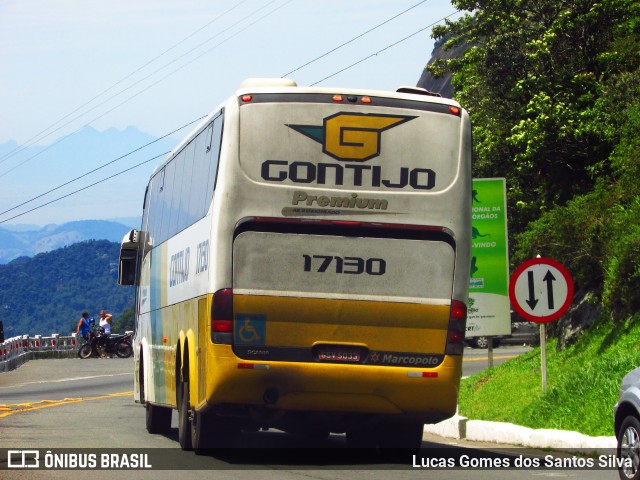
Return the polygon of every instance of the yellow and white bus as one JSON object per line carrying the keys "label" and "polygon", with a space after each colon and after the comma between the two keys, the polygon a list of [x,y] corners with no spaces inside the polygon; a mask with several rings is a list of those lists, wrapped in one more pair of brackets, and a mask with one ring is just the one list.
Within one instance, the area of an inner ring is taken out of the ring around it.
{"label": "yellow and white bus", "polygon": [[170,429],[172,409],[178,410],[179,442],[183,449],[231,446],[242,430],[273,428],[307,436],[345,432],[348,446],[419,448],[424,425],[455,415],[461,371],[469,279],[471,235],[471,130],[468,115],[457,103],[411,87],[392,92],[300,87],[286,79],[248,81],[182,141],[152,175],[146,191],[141,229],[132,231],[122,242],[119,283],[136,286],[135,400],[145,405],[148,432],[162,432]]}

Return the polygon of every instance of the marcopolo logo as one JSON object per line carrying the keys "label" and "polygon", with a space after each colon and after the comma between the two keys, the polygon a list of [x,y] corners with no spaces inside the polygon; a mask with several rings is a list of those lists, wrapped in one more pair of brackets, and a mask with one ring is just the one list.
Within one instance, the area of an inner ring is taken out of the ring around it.
{"label": "marcopolo logo", "polygon": [[390,129],[416,118],[415,116],[405,116],[374,114],[348,113],[342,112],[323,119],[323,126],[297,125],[287,125],[287,126],[321,144],[324,153],[340,161],[364,162],[380,155],[381,141],[382,132]]}
{"label": "marcopolo logo", "polygon": [[398,353],[392,352],[371,352],[368,359],[368,363],[379,365],[398,366],[402,366],[409,367],[413,366],[434,367],[439,365],[443,361],[444,357],[441,355],[425,354],[427,355]]}

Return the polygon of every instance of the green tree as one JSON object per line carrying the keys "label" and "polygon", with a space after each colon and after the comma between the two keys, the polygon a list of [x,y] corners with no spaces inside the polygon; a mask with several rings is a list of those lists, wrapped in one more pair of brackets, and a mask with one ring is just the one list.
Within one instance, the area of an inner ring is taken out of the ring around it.
{"label": "green tree", "polygon": [[123,333],[126,331],[134,331],[135,326],[134,307],[132,306],[124,310],[120,316],[113,322],[112,329],[115,332],[119,333]]}
{"label": "green tree", "polygon": [[590,191],[594,187],[593,165],[600,165],[600,173],[606,173],[606,160],[613,147],[601,131],[585,128],[595,114],[593,107],[602,90],[602,81],[614,72],[620,26],[631,21],[633,0],[477,0],[454,0],[456,8],[470,12],[459,20],[434,29],[434,38],[447,38],[445,48],[467,43],[470,47],[460,59],[436,61],[429,69],[435,76],[452,71],[456,97],[470,113],[474,127],[475,175],[479,177],[505,176],[508,180],[508,196],[512,233],[522,232],[528,223],[558,205],[563,205],[575,195]]}
{"label": "green tree", "polygon": [[538,253],[557,258],[568,266],[580,288],[592,290],[614,318],[627,318],[640,309],[640,291],[635,287],[640,279],[640,175],[640,53],[640,3],[635,0],[454,0],[454,5],[468,13],[459,20],[434,29],[434,37],[444,41],[447,48],[468,45],[466,52],[459,58],[438,61],[429,67],[432,74],[452,73],[456,97],[469,111],[474,128],[474,175],[480,177],[506,176],[507,180],[512,261],[518,263]]}
{"label": "green tree", "polygon": [[27,258],[17,259],[5,265],[0,265],[0,304],[7,336],[59,333],[65,335],[75,331],[81,314],[85,309],[95,316],[102,308],[117,315],[133,303],[134,288],[117,285],[117,273],[120,245],[105,240],[82,242]]}

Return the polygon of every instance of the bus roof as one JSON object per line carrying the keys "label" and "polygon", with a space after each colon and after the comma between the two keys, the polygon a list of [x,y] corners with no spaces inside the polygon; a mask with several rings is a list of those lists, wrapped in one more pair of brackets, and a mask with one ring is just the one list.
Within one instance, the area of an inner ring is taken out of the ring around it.
{"label": "bus roof", "polygon": [[[327,94],[332,95],[382,97],[390,99],[407,100],[419,102],[441,104],[461,108],[459,103],[455,100],[442,97],[434,93],[418,87],[402,86],[396,91],[377,90],[331,87],[310,87],[299,86],[294,80],[285,78],[248,78],[242,82],[239,88],[231,98],[238,98],[244,95],[265,93],[272,94]],[[174,154],[180,151],[185,144],[217,115],[229,98],[226,98],[224,102],[217,106],[173,148],[154,170],[151,176],[155,175]]]}

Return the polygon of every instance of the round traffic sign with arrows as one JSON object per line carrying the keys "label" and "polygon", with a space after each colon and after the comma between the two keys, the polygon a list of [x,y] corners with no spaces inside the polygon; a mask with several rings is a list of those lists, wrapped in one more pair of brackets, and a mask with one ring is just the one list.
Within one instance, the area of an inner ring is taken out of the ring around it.
{"label": "round traffic sign with arrows", "polygon": [[545,258],[535,258],[525,262],[518,267],[511,277],[509,285],[509,297],[514,310],[522,317],[530,321],[538,323],[546,323],[554,321],[561,317],[568,309],[572,303],[574,290],[573,281],[569,273],[563,265],[553,259]]}

